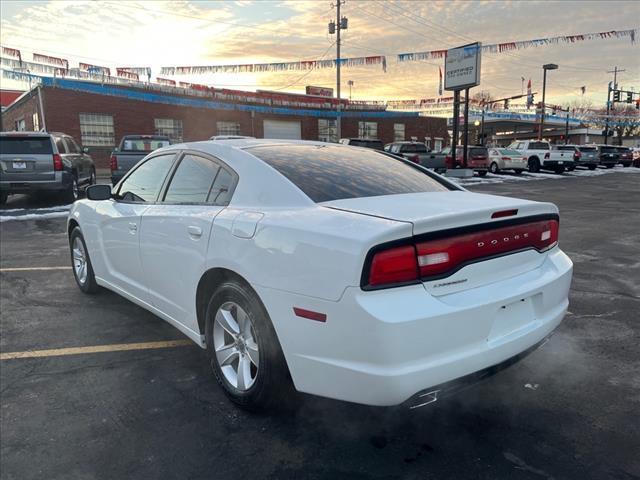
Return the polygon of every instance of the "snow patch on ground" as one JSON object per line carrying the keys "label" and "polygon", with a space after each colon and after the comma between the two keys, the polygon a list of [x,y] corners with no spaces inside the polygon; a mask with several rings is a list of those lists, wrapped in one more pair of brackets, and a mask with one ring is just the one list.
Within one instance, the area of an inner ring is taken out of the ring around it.
{"label": "snow patch on ground", "polygon": [[11,221],[37,220],[44,219],[68,217],[68,210],[66,211],[58,211],[42,213],[30,213],[19,215],[0,215],[0,223]]}

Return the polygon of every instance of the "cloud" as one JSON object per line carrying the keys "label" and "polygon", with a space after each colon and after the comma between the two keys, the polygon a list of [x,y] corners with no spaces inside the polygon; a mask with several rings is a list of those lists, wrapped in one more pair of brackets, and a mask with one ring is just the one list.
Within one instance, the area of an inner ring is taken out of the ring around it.
{"label": "cloud", "polygon": [[[328,35],[327,23],[336,16],[328,1],[266,1],[202,2],[193,0],[124,2],[75,0],[32,3],[2,1],[0,41],[5,45],[52,55],[107,66],[137,65],[147,66],[267,62],[318,58],[326,51],[325,58],[332,58],[336,52],[331,46],[335,36]],[[438,83],[438,61],[397,64],[393,55],[402,52],[448,48],[477,40],[487,43],[634,27],[630,22],[640,17],[640,2],[624,1],[594,2],[562,2],[458,1],[448,2],[347,0],[342,13],[349,18],[349,28],[343,32],[343,56],[387,55],[388,73],[374,67],[344,68],[343,73],[343,92],[347,91],[346,80],[354,80],[354,98],[419,98],[436,96]],[[556,45],[482,57],[482,90],[490,90],[494,96],[520,94],[521,77],[532,78],[534,89],[540,89],[543,63],[559,63],[560,69],[549,74],[548,101],[560,102],[579,96],[579,87],[585,85],[595,101],[603,101],[611,74],[607,73],[615,64],[626,70],[620,78],[621,85],[636,83],[640,75],[637,46],[631,46],[628,40],[613,39],[565,45]],[[239,87],[276,89],[292,84],[290,90],[300,91],[306,83],[333,87],[336,73],[330,69],[310,72],[293,71],[278,73],[222,75],[187,78],[183,80]],[[571,22],[558,21],[570,16]]]}

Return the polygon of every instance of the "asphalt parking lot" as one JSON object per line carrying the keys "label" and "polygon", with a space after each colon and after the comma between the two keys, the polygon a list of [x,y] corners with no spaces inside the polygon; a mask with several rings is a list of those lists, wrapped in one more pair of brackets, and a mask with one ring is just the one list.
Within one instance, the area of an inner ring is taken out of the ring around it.
{"label": "asphalt parking lot", "polygon": [[203,352],[163,321],[111,292],[86,297],[76,288],[70,268],[63,207],[50,207],[21,198],[11,199],[0,215],[22,217],[0,223],[0,297],[2,310],[0,318],[0,476],[4,479],[200,478],[419,479],[466,478],[640,479],[640,249],[640,169],[605,174],[558,178],[540,176],[533,181],[510,180],[508,176],[488,176],[488,182],[468,182],[470,190],[555,202],[561,210],[560,245],[576,264],[568,315],[549,342],[518,364],[456,396],[417,410],[369,408],[304,396],[295,412],[256,416],[237,409],[227,401],[209,371]]}

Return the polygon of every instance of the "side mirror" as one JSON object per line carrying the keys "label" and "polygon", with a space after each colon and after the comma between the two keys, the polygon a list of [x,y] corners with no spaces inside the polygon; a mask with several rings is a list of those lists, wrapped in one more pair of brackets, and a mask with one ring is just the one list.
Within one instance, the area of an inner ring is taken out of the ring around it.
{"label": "side mirror", "polygon": [[88,154],[89,152],[89,148],[87,147],[83,147],[82,150],[83,153]]}
{"label": "side mirror", "polygon": [[112,197],[111,186],[109,185],[99,184],[89,186],[86,190],[86,195],[87,199],[96,201],[107,200]]}

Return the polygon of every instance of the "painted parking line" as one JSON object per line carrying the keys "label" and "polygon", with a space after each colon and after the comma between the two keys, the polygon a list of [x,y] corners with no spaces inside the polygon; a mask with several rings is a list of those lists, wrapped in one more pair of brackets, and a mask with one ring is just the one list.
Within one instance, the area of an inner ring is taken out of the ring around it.
{"label": "painted parking line", "polygon": [[103,345],[39,350],[0,353],[0,361],[6,360],[30,358],[39,358],[61,356],[88,354],[111,352],[156,349],[180,347],[195,345],[193,341],[185,339],[183,340],[178,340],[151,342]]}
{"label": "painted parking line", "polygon": [[0,272],[12,272],[33,271],[45,271],[66,270],[70,270],[73,268],[70,266],[55,266],[53,267],[14,267],[0,268]]}

